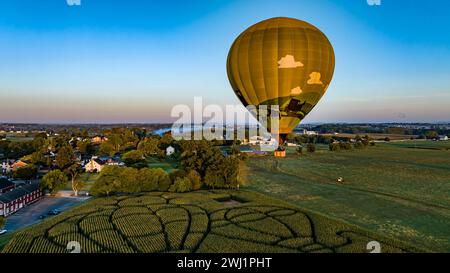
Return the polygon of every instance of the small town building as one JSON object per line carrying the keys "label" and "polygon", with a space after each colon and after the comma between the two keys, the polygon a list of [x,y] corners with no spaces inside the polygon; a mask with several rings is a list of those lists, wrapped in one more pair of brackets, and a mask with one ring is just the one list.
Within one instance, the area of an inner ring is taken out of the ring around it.
{"label": "small town building", "polygon": [[91,138],[91,143],[96,144],[98,144],[108,141],[108,138],[104,136],[95,136]]}
{"label": "small town building", "polygon": [[439,135],[438,138],[440,141],[448,141],[449,139],[447,135]]}
{"label": "small town building", "polygon": [[105,158],[101,158],[93,156],[84,166],[86,172],[101,172],[104,166],[124,166],[125,164],[121,161],[116,158],[111,158],[109,157]]}
{"label": "small town building", "polygon": [[30,183],[17,187],[14,189],[0,195],[0,216],[6,217],[16,212],[26,206],[42,198],[43,197],[43,193],[40,188],[38,183]]}
{"label": "small town building", "polygon": [[12,164],[12,171],[16,171],[19,167],[20,168],[24,167],[28,165],[27,163],[20,160],[17,161]]}
{"label": "small town building", "polygon": [[14,162],[14,160],[5,160],[7,161],[3,161],[1,165],[1,173],[5,175],[6,174],[10,173],[12,170],[12,166]]}
{"label": "small town building", "polygon": [[166,155],[169,156],[171,156],[174,152],[175,154],[175,148],[171,146],[170,146],[166,148]]}
{"label": "small town building", "polygon": [[87,163],[86,163],[85,167],[85,171],[88,172],[101,172],[101,171],[106,164],[106,162],[98,158],[91,158],[91,160]]}
{"label": "small town building", "polygon": [[14,189],[15,188],[15,184],[7,179],[5,178],[0,178],[0,194],[2,194],[10,191]]}

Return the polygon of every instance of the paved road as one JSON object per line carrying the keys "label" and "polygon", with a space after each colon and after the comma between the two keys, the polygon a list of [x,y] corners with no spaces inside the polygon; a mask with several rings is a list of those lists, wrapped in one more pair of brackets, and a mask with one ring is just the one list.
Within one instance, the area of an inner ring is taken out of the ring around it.
{"label": "paved road", "polygon": [[[20,210],[16,213],[8,217],[6,225],[4,228],[10,232],[17,230],[42,221],[39,216],[43,215],[47,215],[47,212],[54,209],[58,209],[62,212],[86,200],[86,197],[46,197]],[[45,218],[54,217],[52,216],[48,216]]]}

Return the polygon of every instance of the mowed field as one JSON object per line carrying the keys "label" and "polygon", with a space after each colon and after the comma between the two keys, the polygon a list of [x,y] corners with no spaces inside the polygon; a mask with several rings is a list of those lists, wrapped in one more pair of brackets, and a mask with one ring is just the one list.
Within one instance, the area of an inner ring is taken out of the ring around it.
{"label": "mowed field", "polygon": [[[297,156],[293,150],[288,151],[288,158],[276,159],[272,157],[262,157],[252,158],[247,161],[248,184],[247,188],[282,199],[303,208],[312,210],[327,216],[360,226],[381,234],[409,242],[417,246],[426,247],[435,251],[450,252],[450,142],[416,141],[390,143],[379,143],[374,147],[358,150],[333,152],[327,151],[325,146],[320,146],[316,153]],[[337,177],[345,178],[343,183],[337,183]]]}
{"label": "mowed field", "polygon": [[254,252],[367,252],[367,244],[374,240],[381,242],[382,252],[418,252],[423,250],[384,236],[307,211],[288,203],[253,192],[243,190],[235,191],[203,191],[179,194],[155,192],[137,195],[126,195],[94,199],[70,211],[49,219],[42,223],[17,232],[9,243],[3,249],[3,253],[67,253],[66,245],[71,241],[79,242],[82,253],[126,253],[197,252],[203,253]]}

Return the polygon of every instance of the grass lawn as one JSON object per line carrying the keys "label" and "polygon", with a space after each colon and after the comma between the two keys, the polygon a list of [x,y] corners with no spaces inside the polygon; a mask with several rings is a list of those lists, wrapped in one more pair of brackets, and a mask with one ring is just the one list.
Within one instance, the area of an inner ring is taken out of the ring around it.
{"label": "grass lawn", "polygon": [[173,160],[164,158],[165,159],[160,159],[153,157],[149,157],[145,159],[149,168],[161,168],[167,172],[169,173],[177,169],[177,164],[179,163]]}
{"label": "grass lawn", "polygon": [[[317,153],[297,156],[291,148],[286,159],[277,159],[271,156],[251,158],[247,161],[249,175],[247,188],[279,198],[308,209],[361,226],[367,229],[439,251],[450,251],[450,149],[450,142],[410,141],[406,142],[377,143],[377,146],[361,150],[331,152],[319,148]],[[335,181],[339,177],[344,177],[342,184]]]}
{"label": "grass lawn", "polygon": [[247,252],[318,252],[322,253],[337,252],[368,252],[367,247],[368,242],[375,240],[381,243],[382,252],[415,252],[426,251],[391,238],[381,235],[307,211],[286,202],[249,191],[201,191],[189,193],[167,193],[155,192],[137,195],[126,195],[93,199],[76,208],[49,219],[41,223],[18,232],[3,250],[4,253],[66,253],[66,244],[71,241],[79,242],[83,253],[150,253],[173,252],[187,253],[191,252],[206,253]]}

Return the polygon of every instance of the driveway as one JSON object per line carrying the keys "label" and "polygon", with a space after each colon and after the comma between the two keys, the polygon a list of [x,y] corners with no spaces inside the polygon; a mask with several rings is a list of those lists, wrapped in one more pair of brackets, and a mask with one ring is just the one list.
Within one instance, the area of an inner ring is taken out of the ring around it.
{"label": "driveway", "polygon": [[87,197],[51,197],[45,196],[40,200],[25,207],[14,214],[7,217],[7,222],[4,228],[10,232],[32,225],[39,222],[44,220],[39,219],[39,216],[46,215],[45,219],[54,216],[47,216],[47,212],[54,209],[58,209],[62,212],[66,210],[87,200]]}

